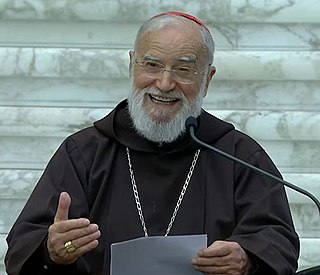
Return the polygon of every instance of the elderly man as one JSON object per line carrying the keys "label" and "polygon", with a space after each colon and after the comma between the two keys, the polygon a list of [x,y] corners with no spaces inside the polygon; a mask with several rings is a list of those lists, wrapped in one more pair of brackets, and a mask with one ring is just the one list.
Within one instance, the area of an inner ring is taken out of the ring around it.
{"label": "elderly man", "polygon": [[202,103],[215,70],[213,63],[214,44],[208,28],[198,19],[188,14],[172,11],[155,16],[143,24],[137,35],[134,50],[130,51],[130,74],[132,81],[132,91],[127,100],[122,102],[108,115],[90,127],[72,135],[65,140],[50,161],[21,214],[15,223],[8,237],[8,250],[5,261],[8,274],[109,274],[110,256],[110,244],[117,242],[147,236],[208,234],[208,247],[199,251],[190,262],[197,271],[209,274],[269,274],[287,275],[295,273],[299,251],[299,242],[293,224],[285,192],[282,186],[220,156],[197,146],[185,131],[185,121],[190,116],[196,117],[200,126],[196,134],[200,139],[252,164],[279,176],[279,172],[263,149],[252,139],[236,130],[231,124],[219,120],[202,109]]}

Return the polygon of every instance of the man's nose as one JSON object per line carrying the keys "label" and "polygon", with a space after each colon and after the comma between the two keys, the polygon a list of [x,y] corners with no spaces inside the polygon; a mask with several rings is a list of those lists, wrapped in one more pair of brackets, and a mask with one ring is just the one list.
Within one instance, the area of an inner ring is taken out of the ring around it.
{"label": "man's nose", "polygon": [[156,81],[156,84],[157,88],[164,92],[168,92],[172,90],[176,87],[177,83],[175,79],[174,78],[173,72],[172,72],[169,70],[163,70],[159,75]]}

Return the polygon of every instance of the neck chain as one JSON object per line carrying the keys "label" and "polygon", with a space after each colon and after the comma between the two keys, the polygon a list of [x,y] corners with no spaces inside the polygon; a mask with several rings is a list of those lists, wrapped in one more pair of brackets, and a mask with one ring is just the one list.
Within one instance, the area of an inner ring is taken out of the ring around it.
{"label": "neck chain", "polygon": [[[200,149],[198,149],[195,153],[193,160],[191,164],[190,169],[188,173],[183,186],[177,202],[173,212],[165,234],[167,237],[175,220],[178,211],[183,199],[191,178],[194,169],[197,162],[198,157],[200,153]],[[129,169],[131,182],[132,186],[137,209],[142,227],[145,235],[145,237],[149,237],[145,222],[141,205],[138,190],[135,179],[131,161],[128,147],[126,147],[126,151],[127,155]]]}

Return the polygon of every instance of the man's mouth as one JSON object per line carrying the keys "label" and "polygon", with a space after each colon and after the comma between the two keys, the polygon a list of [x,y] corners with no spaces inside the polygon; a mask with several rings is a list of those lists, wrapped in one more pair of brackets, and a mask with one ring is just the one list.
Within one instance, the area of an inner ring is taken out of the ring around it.
{"label": "man's mouth", "polygon": [[158,103],[169,104],[177,102],[180,99],[175,98],[159,96],[160,95],[155,95],[149,94],[150,99],[154,102]]}

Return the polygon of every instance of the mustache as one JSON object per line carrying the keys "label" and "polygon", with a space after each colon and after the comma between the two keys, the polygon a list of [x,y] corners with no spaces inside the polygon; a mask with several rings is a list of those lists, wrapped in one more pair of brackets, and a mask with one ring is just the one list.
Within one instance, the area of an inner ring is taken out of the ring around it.
{"label": "mustache", "polygon": [[135,89],[134,93],[139,93],[144,95],[147,94],[164,97],[164,98],[177,99],[185,99],[185,97],[182,92],[180,92],[173,90],[167,92],[163,92],[160,90],[156,88],[152,87],[146,87],[148,88],[139,89]]}

